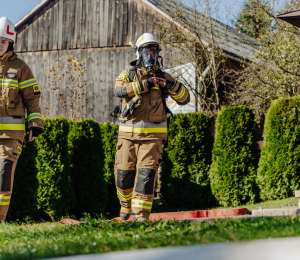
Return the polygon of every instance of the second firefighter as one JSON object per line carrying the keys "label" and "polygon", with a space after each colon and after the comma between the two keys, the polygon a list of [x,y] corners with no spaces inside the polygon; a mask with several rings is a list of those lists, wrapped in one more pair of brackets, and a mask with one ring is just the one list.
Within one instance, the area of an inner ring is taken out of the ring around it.
{"label": "second firefighter", "polygon": [[138,40],[135,46],[137,53],[137,60],[131,63],[132,67],[130,70],[125,70],[117,77],[115,87],[115,93],[117,97],[123,98],[122,107],[122,114],[119,119],[120,123],[118,141],[116,149],[115,172],[115,177],[117,192],[121,206],[120,215],[121,219],[126,220],[132,215],[133,219],[139,221],[143,221],[149,219],[153,201],[154,189],[157,176],[157,171],[162,158],[162,148],[163,144],[167,139],[167,109],[165,99],[167,94],[180,105],[184,105],[190,102],[189,91],[184,85],[160,69],[159,56],[160,48],[158,40],[151,33],[145,33]]}

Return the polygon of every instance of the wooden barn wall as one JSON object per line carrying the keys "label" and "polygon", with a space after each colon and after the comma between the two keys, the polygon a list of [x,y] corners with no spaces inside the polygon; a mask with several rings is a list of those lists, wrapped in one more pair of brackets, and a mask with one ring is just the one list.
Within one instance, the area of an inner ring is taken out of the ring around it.
{"label": "wooden barn wall", "polygon": [[[58,65],[58,59],[64,56],[78,57],[79,60],[86,58],[85,65],[87,67],[82,79],[87,81],[86,96],[86,101],[80,115],[83,118],[89,118],[94,119],[99,122],[104,122],[111,121],[110,113],[113,109],[115,105],[119,104],[120,100],[114,96],[114,87],[116,77],[125,69],[130,69],[130,61],[134,60],[136,56],[131,47],[120,47],[116,48],[95,48],[72,50],[46,51],[42,52],[36,52],[18,53],[19,57],[25,61],[30,67],[42,90],[41,103],[42,114],[47,117],[58,116],[70,117],[69,110],[69,103],[73,102],[67,97],[70,92],[69,86],[73,86],[74,82],[67,80],[59,82],[54,78],[49,75],[49,67]],[[64,92],[64,99],[67,109],[63,109],[63,105],[58,99],[58,93],[50,89],[54,80]],[[162,48],[175,55],[181,55],[179,50],[166,47]],[[166,58],[164,69],[172,67]],[[165,54],[163,50],[162,55]]]}
{"label": "wooden barn wall", "polygon": [[146,4],[139,0],[53,0],[46,6],[24,24],[17,27],[18,34],[17,39],[16,49],[17,53],[24,52],[74,49],[124,46],[128,46],[130,40],[136,41],[139,36],[145,32],[153,32],[153,21],[159,19],[160,15]]}

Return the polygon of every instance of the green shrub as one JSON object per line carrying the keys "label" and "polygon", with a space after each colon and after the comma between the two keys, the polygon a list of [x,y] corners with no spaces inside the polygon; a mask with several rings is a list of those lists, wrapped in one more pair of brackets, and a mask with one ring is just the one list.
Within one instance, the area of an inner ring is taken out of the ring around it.
{"label": "green shrub", "polygon": [[28,219],[36,216],[37,212],[37,188],[38,190],[37,171],[35,161],[36,151],[34,142],[28,142],[29,133],[28,128],[28,122],[26,119],[26,132],[21,155],[18,161],[17,166],[15,171],[13,192],[11,201],[7,217],[8,222],[9,221]]}
{"label": "green shrub", "polygon": [[70,163],[68,151],[68,138],[69,126],[67,120],[61,117],[57,118],[47,119],[45,121],[45,130],[36,141],[37,151],[36,164],[38,172],[37,178],[39,182],[38,195],[38,208],[49,215],[53,220],[68,213],[74,204],[74,193],[70,181]]}
{"label": "green shrub", "polygon": [[78,121],[69,121],[70,130],[69,135],[69,149],[71,164],[71,179],[76,201],[75,206],[72,211],[75,215],[79,216],[86,212],[87,213],[99,214],[104,212],[107,199],[106,188],[103,174],[104,158],[104,151],[101,138],[100,126],[96,121],[88,119],[84,120]]}
{"label": "green shrub", "polygon": [[294,196],[294,192],[299,189],[300,185],[300,97],[293,97],[291,98],[282,98],[273,102],[266,115],[264,130],[264,142],[259,163],[257,182],[260,189],[260,196],[262,200],[282,199]]}
{"label": "green shrub", "polygon": [[[106,211],[112,214],[116,214],[118,213],[120,209],[120,205],[119,200],[117,196],[116,190],[114,173],[115,155],[117,140],[118,139],[111,140],[111,139],[113,135],[114,128],[112,124],[108,123],[106,124],[100,124],[101,131],[102,135],[102,142],[105,156],[104,163],[104,177],[107,187],[107,193],[108,199],[106,209]],[[117,124],[116,128],[118,131],[118,126]]]}
{"label": "green shrub", "polygon": [[170,123],[168,142],[168,147],[165,149],[163,159],[164,162],[162,174],[162,184],[161,191],[163,201],[170,207],[176,207],[179,209],[197,209],[205,207],[213,203],[208,175],[209,167],[211,163],[211,156],[213,140],[210,131],[211,124],[209,118],[202,113],[196,113],[192,114],[179,114],[174,116]]}
{"label": "green shrub", "polygon": [[212,164],[210,170],[211,187],[214,195],[221,205],[226,206],[236,206],[250,202],[252,203],[257,200],[258,190],[255,180],[258,161],[258,154],[257,139],[255,131],[257,126],[252,109],[245,106],[222,108],[216,120],[216,129],[212,160]]}

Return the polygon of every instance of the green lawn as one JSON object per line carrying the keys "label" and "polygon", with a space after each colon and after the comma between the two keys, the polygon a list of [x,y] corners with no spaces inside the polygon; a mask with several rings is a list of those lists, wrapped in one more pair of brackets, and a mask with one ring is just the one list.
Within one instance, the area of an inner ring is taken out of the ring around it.
{"label": "green lawn", "polygon": [[[292,206],[296,206],[298,203],[298,198],[288,198],[286,199],[278,200],[274,201],[270,201],[262,202],[254,204],[247,204],[236,207],[234,208],[247,208],[251,210],[253,209],[257,209],[259,206],[263,208],[272,208],[277,207]],[[185,209],[177,210],[179,209],[170,208],[166,208],[162,205],[161,205],[157,207],[151,212],[155,213],[164,212],[173,212],[182,211]],[[208,208],[204,209],[205,210],[225,209],[227,208],[225,207],[214,207],[212,208]],[[203,210],[203,209],[194,209],[197,210]],[[234,207],[230,207],[228,208],[232,208]]]}
{"label": "green lawn", "polygon": [[[296,206],[298,203],[298,198],[288,198],[286,199],[279,200],[273,201],[268,201],[262,202],[255,204],[248,204],[237,207],[237,208],[241,208],[256,209],[260,206],[260,207],[265,208],[283,207],[286,206]],[[225,207],[219,207],[217,208],[212,208],[215,209],[222,209]]]}
{"label": "green lawn", "polygon": [[282,217],[280,218],[255,218],[231,220],[227,219],[210,223],[181,223],[170,221],[161,221],[142,223],[128,222],[130,223],[121,223],[114,221],[110,221],[89,219],[85,219],[83,224],[72,226],[67,226],[57,223],[35,224],[0,224],[0,260],[28,259],[37,259],[80,254],[97,253],[121,250],[182,245],[186,245],[217,242],[250,240],[254,239],[267,238],[300,236],[300,218],[292,217],[287,218]]}
{"label": "green lawn", "polygon": [[[300,236],[300,217],[260,218],[256,218],[229,220],[230,219],[220,220],[210,223],[180,223],[172,221],[161,221],[141,223],[130,222],[128,223],[122,223],[100,219],[96,220],[85,217],[80,225],[68,226],[52,222],[42,223],[0,223],[0,260],[29,259],[37,259],[73,255],[114,251],[120,250],[194,244],[233,241],[249,240],[265,238]],[[285,206],[298,204],[296,198],[283,199],[285,200],[264,202],[257,204],[240,206],[254,209],[260,206],[264,208]]]}

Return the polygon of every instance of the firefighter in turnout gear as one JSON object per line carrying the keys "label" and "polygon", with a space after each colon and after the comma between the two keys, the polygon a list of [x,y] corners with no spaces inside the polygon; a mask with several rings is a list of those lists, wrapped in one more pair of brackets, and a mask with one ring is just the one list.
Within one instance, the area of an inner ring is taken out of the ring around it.
{"label": "firefighter in turnout gear", "polygon": [[40,111],[39,101],[40,95],[40,89],[30,69],[25,62],[19,59],[13,51],[16,38],[16,33],[14,24],[5,17],[0,18],[0,79],[1,83],[0,88],[0,221],[5,221],[11,198],[13,186],[14,174],[17,162],[22,151],[22,146],[25,133],[25,109],[26,107],[29,123],[30,132],[29,141],[32,141],[43,131],[44,125]]}
{"label": "firefighter in turnout gear", "polygon": [[119,118],[119,131],[118,142],[116,147],[115,178],[117,193],[121,205],[120,216],[122,220],[126,220],[132,215],[133,219],[137,221],[143,221],[149,219],[153,201],[154,190],[158,168],[161,162],[163,152],[162,147],[167,138],[167,112],[171,113],[166,104],[166,95],[168,95],[180,105],[184,105],[190,102],[189,92],[185,86],[160,69],[159,56],[160,49],[158,40],[151,33],[145,33],[138,40],[136,45],[132,44],[133,48],[137,50],[137,60],[131,62],[132,68],[124,71],[116,78],[115,91],[116,96],[123,99],[121,116]]}

